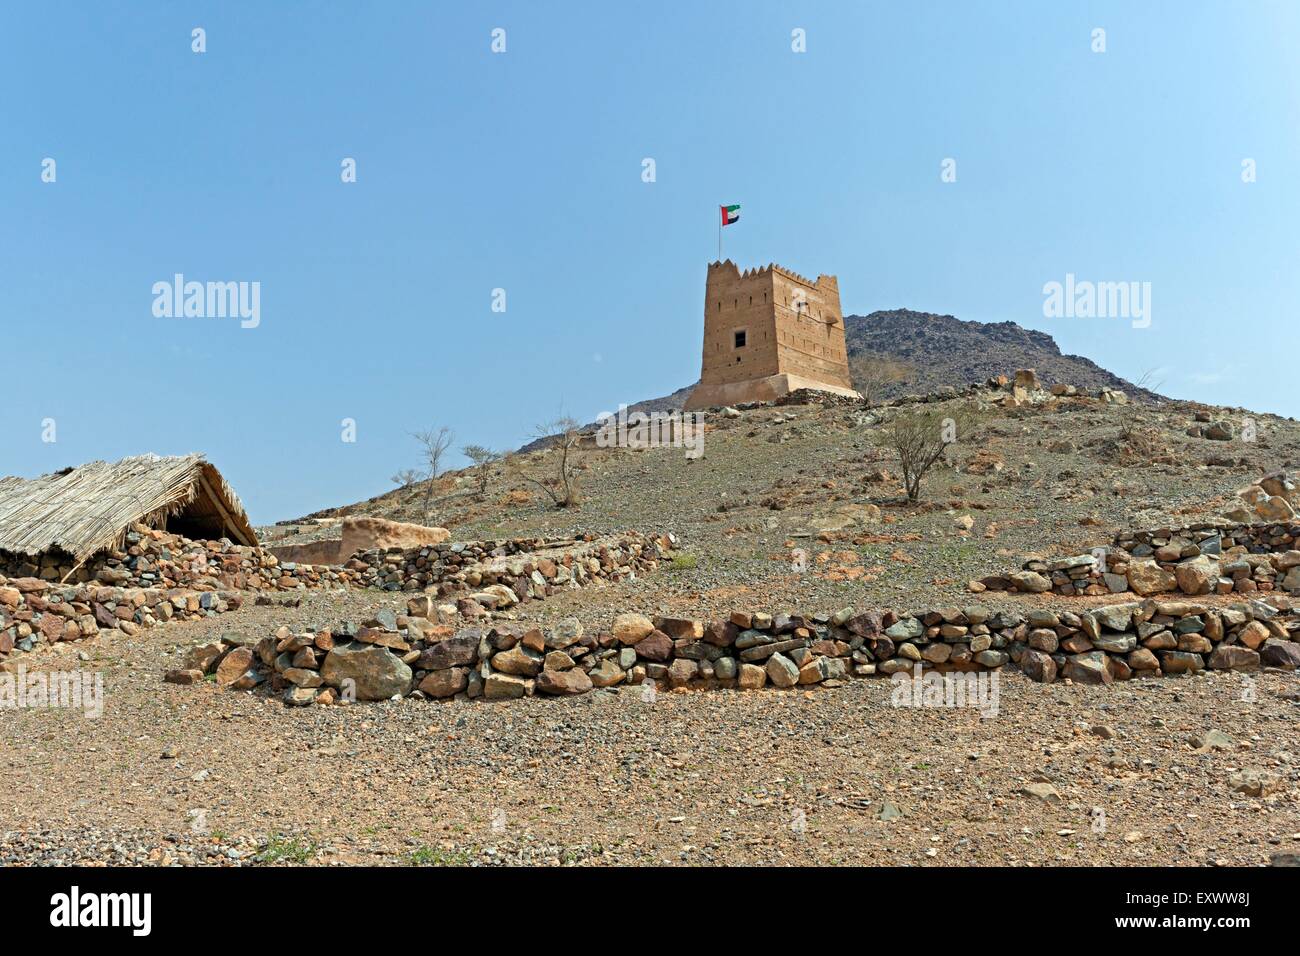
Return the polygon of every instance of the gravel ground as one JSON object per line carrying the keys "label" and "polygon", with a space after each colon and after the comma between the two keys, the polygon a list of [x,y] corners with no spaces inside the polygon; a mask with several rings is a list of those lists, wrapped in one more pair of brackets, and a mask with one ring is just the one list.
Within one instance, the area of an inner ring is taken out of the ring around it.
{"label": "gravel ground", "polygon": [[[996,717],[965,709],[895,708],[883,678],[803,691],[661,693],[648,702],[639,689],[503,703],[410,701],[292,711],[268,695],[162,684],[184,648],[230,630],[260,636],[276,628],[361,618],[376,607],[402,607],[402,595],[316,591],[296,607],[252,606],[205,621],[169,624],[130,638],[118,634],[25,656],[28,666],[103,672],[106,698],[102,717],[52,710],[0,711],[0,863],[403,864],[1080,864],[1262,865],[1274,854],[1300,851],[1300,751],[1295,744],[1299,681],[1293,673],[1215,674],[1092,687],[1034,684],[1011,672],[1001,675]],[[524,606],[520,615],[543,622],[574,613],[589,627],[607,627],[616,609],[713,617],[736,609],[799,610],[950,604],[1085,606],[1088,602],[967,593],[967,580],[1016,567],[1026,556],[1078,553],[1132,524],[1183,523],[1214,513],[1235,489],[1300,456],[1300,427],[1259,415],[1261,441],[1220,443],[1186,437],[1193,405],[1140,409],[1027,410],[998,416],[977,448],[958,446],[953,467],[932,476],[922,506],[899,504],[897,481],[874,472],[898,469],[850,411],[801,408],[754,410],[709,430],[704,459],[687,463],[679,450],[591,452],[582,473],[585,502],[576,512],[547,509],[507,467],[493,477],[485,500],[448,477],[436,513],[461,538],[578,530],[673,530],[689,559],[641,578]],[[349,509],[410,520],[421,492],[413,488]],[[1268,794],[1253,797],[1234,788],[1233,776],[1250,770],[1272,776]],[[880,506],[883,519],[843,521],[844,509]],[[976,454],[1000,461],[1002,469],[972,474]],[[1215,749],[1194,744],[1212,730],[1228,736]],[[808,551],[808,571],[793,570],[793,549]],[[976,518],[970,533],[954,526],[960,513]],[[1121,430],[1146,436],[1146,444],[1120,441]]]}
{"label": "gravel ground", "polygon": [[[996,715],[983,718],[977,710],[893,707],[888,680],[864,680],[808,691],[660,693],[648,701],[639,689],[503,703],[406,701],[297,711],[267,696],[161,683],[177,648],[227,630],[259,630],[276,621],[326,620],[376,604],[345,595],[317,594],[295,609],[252,607],[214,619],[154,629],[133,640],[102,637],[83,663],[69,646],[30,658],[52,668],[84,667],[105,674],[105,708],[100,718],[58,710],[4,712],[7,746],[0,760],[0,802],[7,808],[0,838],[0,863],[407,864],[679,864],[1108,865],[1113,864],[1262,865],[1275,853],[1300,851],[1300,753],[1294,748],[1300,681],[1292,673],[1226,674],[1127,682],[1106,688],[1034,684],[1011,672],[1001,675]],[[1257,798],[1235,791],[1230,778],[1247,769],[1275,775],[1278,789]],[[1198,750],[1194,741],[1214,729],[1231,739],[1225,749]],[[1040,796],[1022,792],[1033,783],[1049,784]]]}

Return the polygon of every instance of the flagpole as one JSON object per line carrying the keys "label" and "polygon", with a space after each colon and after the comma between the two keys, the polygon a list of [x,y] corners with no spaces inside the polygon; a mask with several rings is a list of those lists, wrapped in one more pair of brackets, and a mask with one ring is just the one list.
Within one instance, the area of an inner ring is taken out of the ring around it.
{"label": "flagpole", "polygon": [[721,211],[720,209],[718,221],[718,261],[722,262],[722,244],[721,237],[722,223],[721,221],[722,217]]}

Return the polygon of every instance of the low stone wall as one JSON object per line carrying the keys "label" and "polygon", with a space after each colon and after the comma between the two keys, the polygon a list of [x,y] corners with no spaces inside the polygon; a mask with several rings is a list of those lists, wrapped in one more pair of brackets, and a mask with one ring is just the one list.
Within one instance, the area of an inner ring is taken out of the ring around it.
{"label": "low stone wall", "polygon": [[1277,590],[1300,594],[1300,522],[1239,525],[1201,524],[1178,528],[1129,532],[1117,536],[1113,545],[1084,554],[1048,560],[1028,560],[1020,571],[978,579],[978,590],[986,590],[1092,596],[1132,592],[1141,596],[1175,593],[1191,595],[1267,592]]}
{"label": "low stone wall", "polygon": [[1200,523],[1179,527],[1126,532],[1115,536],[1114,546],[1136,557],[1158,556],[1166,560],[1196,556],[1202,554],[1217,555],[1239,547],[1255,554],[1283,552],[1297,548],[1300,538],[1300,521],[1263,523]]}
{"label": "low stone wall", "polygon": [[224,539],[217,541],[198,541],[139,525],[127,534],[121,550],[105,550],[78,568],[69,555],[50,553],[34,558],[0,551],[0,574],[12,578],[33,578],[56,583],[80,584],[97,583],[123,587],[154,588],[190,587],[200,590],[292,590],[302,588],[335,587],[354,582],[354,574],[341,568],[283,563],[266,548],[236,545]]}
{"label": "low stone wall", "polygon": [[1290,611],[1254,600],[1219,609],[1191,602],[1133,602],[1077,613],[1039,609],[1023,614],[970,605],[911,612],[842,610],[831,616],[737,612],[721,622],[620,613],[607,631],[590,632],[574,617],[547,628],[512,622],[456,630],[426,596],[412,601],[403,616],[385,612],[360,625],[296,634],[286,628],[256,641],[239,637],[193,649],[182,667],[165,675],[168,682],[195,683],[211,672],[223,686],[246,690],[266,683],[290,705],[403,697],[503,700],[533,695],[573,696],[601,687],[654,684],[655,688],[782,688],[835,683],[848,678],[939,671],[984,671],[1014,665],[1032,680],[1106,684],[1135,677],[1219,669],[1246,670],[1268,665],[1292,669],[1300,664],[1299,619]]}
{"label": "low stone wall", "polygon": [[214,590],[199,591],[181,588],[126,588],[95,584],[59,585],[33,578],[0,579],[0,669],[10,655],[61,641],[76,641],[96,636],[102,630],[115,629],[132,636],[141,628],[172,620],[190,620],[238,609],[244,600],[239,593]]}
{"label": "low stone wall", "polygon": [[394,591],[433,591],[443,596],[469,591],[472,597],[491,611],[549,595],[557,588],[585,586],[602,581],[615,581],[655,569],[675,544],[671,535],[649,536],[631,532],[619,535],[556,539],[526,538],[477,542],[453,542],[410,549],[373,550],[354,555],[345,566],[360,585]]}

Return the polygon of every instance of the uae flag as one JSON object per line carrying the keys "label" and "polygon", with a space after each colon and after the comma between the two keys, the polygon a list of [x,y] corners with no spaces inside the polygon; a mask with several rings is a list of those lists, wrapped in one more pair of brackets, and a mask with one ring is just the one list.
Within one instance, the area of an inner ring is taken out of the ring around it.
{"label": "uae flag", "polygon": [[728,205],[720,206],[721,214],[721,225],[726,226],[734,223],[739,220],[739,216],[740,204]]}

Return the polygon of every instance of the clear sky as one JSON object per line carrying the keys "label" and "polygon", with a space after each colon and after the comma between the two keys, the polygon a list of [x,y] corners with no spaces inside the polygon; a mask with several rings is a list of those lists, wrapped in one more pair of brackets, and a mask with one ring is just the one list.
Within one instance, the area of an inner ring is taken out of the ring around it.
{"label": "clear sky", "polygon": [[[580,418],[674,390],[698,377],[705,263],[716,256],[718,203],[741,203],[741,221],[725,230],[725,254],[746,267],[775,261],[805,274],[836,273],[846,314],[901,307],[1044,329],[1062,346],[1131,379],[1154,367],[1166,394],[1294,415],[1300,249],[1300,3],[840,2],[290,2],[5,2],[0,9],[0,354],[7,384],[0,405],[0,474],[33,475],[95,458],[204,451],[228,476],[258,523],[380,494],[396,469],[416,464],[412,429],[447,424],[462,443],[515,447],[561,409]],[[1120,319],[1045,318],[1043,285],[1073,274],[1080,280],[1151,282],[1151,327]],[[155,317],[153,283],[186,280],[260,282],[260,325],[243,329],[237,319]],[[356,159],[357,182],[341,182],[343,159]],[[194,27],[206,30],[206,53],[192,52]],[[505,53],[491,52],[493,28],[505,29]],[[356,420],[356,442],[342,441],[342,419]],[[956,182],[942,182],[943,160],[956,160]],[[505,289],[506,311],[492,311],[493,289]],[[55,159],[55,182],[42,182],[45,158]],[[655,182],[643,182],[643,159],[655,160]],[[794,52],[793,30],[804,30],[806,52]],[[1243,182],[1243,160],[1253,160],[1256,182]]]}

